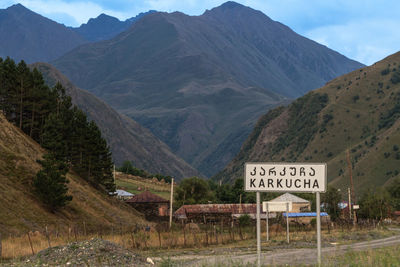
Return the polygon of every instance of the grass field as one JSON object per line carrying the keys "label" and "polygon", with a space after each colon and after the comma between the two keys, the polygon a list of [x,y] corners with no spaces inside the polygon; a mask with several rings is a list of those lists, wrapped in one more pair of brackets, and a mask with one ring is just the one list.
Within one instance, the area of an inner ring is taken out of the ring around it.
{"label": "grass field", "polygon": [[116,171],[116,181],[117,189],[122,189],[136,195],[141,193],[145,190],[147,190],[166,199],[170,199],[170,184],[158,181],[154,178],[155,179],[150,179],[124,174]]}

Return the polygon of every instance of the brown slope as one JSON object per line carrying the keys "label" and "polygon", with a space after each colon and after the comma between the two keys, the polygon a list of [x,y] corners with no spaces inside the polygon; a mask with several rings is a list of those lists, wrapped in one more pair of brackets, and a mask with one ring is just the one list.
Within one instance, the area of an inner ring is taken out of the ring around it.
{"label": "brown slope", "polygon": [[[243,166],[245,162],[256,161],[295,161],[328,162],[328,180],[331,184],[343,189],[349,186],[349,173],[346,161],[346,150],[350,151],[353,177],[356,193],[362,192],[369,187],[383,186],[400,174],[400,51],[369,67],[363,68],[342,76],[331,81],[323,87],[300,98],[287,107],[276,109],[263,116],[258,122],[252,133],[243,145],[240,152],[230,164],[214,178],[230,181],[243,176]],[[321,99],[325,94],[329,100],[318,109],[312,109],[317,104],[322,104]]]}
{"label": "brown slope", "polygon": [[38,68],[43,74],[48,84],[53,86],[58,80],[64,85],[72,99],[73,103],[83,110],[88,115],[89,119],[94,120],[101,130],[111,148],[114,160],[117,165],[121,165],[123,161],[128,160],[132,161],[136,167],[141,168],[152,173],[160,173],[166,175],[170,175],[179,179],[192,176],[199,176],[199,173],[182,159],[174,155],[167,146],[146,129],[133,120],[125,116],[118,113],[108,105],[90,93],[76,87],[63,75],[59,71],[49,64],[43,63],[36,63],[31,66]]}
{"label": "brown slope", "polygon": [[85,223],[89,231],[119,225],[130,226],[144,223],[142,217],[133,209],[119,201],[104,195],[95,190],[83,180],[70,172],[67,176],[69,180],[69,194],[73,196],[72,202],[59,212],[53,213],[48,212],[34,196],[31,184],[36,172],[42,167],[35,161],[41,158],[45,151],[35,142],[6,120],[0,112],[0,234],[12,233],[17,234],[32,230],[42,231],[47,224],[52,229],[67,230],[68,226]]}

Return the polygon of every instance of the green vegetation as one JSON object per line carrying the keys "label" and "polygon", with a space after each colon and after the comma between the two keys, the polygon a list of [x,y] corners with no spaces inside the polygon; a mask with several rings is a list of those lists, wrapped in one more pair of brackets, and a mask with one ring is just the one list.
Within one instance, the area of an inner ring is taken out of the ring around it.
{"label": "green vegetation", "polygon": [[340,214],[340,210],[338,206],[338,204],[341,200],[341,196],[339,192],[335,187],[329,186],[326,192],[327,193],[322,194],[322,203],[324,203],[325,207],[324,206],[325,211],[329,214],[332,221],[336,221],[339,218]]}
{"label": "green vegetation", "polygon": [[131,161],[124,161],[121,167],[120,166],[117,170],[126,174],[130,174],[131,175],[140,177],[145,178],[156,178],[160,181],[163,180],[167,183],[171,183],[172,177],[170,176],[159,174],[151,174],[144,170],[134,167]]}
{"label": "green vegetation", "polygon": [[300,154],[304,151],[310,141],[314,136],[318,129],[318,114],[328,103],[328,94],[310,93],[294,101],[289,108],[290,119],[289,118],[287,131],[282,134],[273,145],[272,150],[274,154],[289,148],[287,160],[295,161]]}
{"label": "green vegetation", "polygon": [[[99,129],[93,121],[89,122],[85,114],[71,103],[71,98],[67,96],[64,88],[58,82],[52,89],[46,85],[40,72],[35,69],[31,71],[23,60],[17,64],[10,58],[4,60],[0,58],[0,107],[7,120],[19,128],[52,154],[55,160],[64,164],[69,167],[95,187],[104,191],[115,191],[112,173],[113,164],[110,151],[106,142],[102,137]],[[50,178],[49,183],[59,184],[62,178],[48,169],[50,156],[43,162],[43,172],[39,172],[37,176],[38,183],[35,191],[41,199],[45,201],[40,192],[44,190],[43,181]],[[56,190],[53,192],[59,194],[60,199],[63,199],[65,192]],[[61,205],[46,203],[53,209]],[[60,173],[61,177],[66,174]]]}
{"label": "green vegetation", "polygon": [[39,163],[42,165],[43,169],[38,172],[33,182],[34,190],[37,196],[41,199],[43,203],[47,205],[53,212],[66,205],[70,201],[72,200],[72,196],[67,195],[68,188],[67,185],[68,181],[65,176],[68,171],[68,167],[63,161],[59,161],[51,154],[44,155],[44,160],[40,160]]}

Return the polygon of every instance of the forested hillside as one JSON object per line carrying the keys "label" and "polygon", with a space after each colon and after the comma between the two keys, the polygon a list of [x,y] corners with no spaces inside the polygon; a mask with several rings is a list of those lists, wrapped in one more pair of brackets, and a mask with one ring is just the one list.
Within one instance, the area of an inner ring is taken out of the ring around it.
{"label": "forested hillside", "polygon": [[66,163],[80,176],[85,179],[94,186],[101,188],[108,192],[115,190],[112,173],[113,164],[110,151],[97,126],[93,121],[88,121],[85,114],[71,103],[71,99],[60,83],[51,88],[46,85],[40,72],[36,69],[30,70],[23,60],[17,64],[10,58],[4,60],[0,59],[0,108],[8,121],[15,125],[53,155],[55,159]]}

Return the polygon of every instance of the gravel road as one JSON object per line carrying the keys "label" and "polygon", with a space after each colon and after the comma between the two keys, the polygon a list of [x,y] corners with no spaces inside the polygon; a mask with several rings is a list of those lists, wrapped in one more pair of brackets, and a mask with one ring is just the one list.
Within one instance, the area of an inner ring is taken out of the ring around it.
{"label": "gravel road", "polygon": [[[317,260],[317,252],[316,248],[302,248],[298,249],[283,249],[265,252],[262,253],[261,260],[262,265],[283,265],[287,264],[291,265],[298,264],[314,264]],[[338,256],[350,250],[357,251],[378,248],[400,244],[400,234],[387,238],[361,242],[348,245],[334,245],[322,248],[322,260],[326,257]],[[257,255],[253,253],[250,254],[242,255],[228,255],[198,256],[195,260],[187,262],[189,266],[205,266],[213,264],[225,263],[226,264],[230,262],[240,262],[244,264],[251,263],[256,263],[257,259]],[[189,260],[189,256],[185,257],[170,258],[174,260]],[[186,266],[184,263],[182,266]]]}

